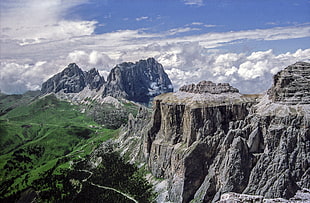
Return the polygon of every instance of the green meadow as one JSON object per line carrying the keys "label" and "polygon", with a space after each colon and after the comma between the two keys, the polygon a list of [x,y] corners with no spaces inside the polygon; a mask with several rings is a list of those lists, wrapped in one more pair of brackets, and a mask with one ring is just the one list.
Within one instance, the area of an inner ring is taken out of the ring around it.
{"label": "green meadow", "polygon": [[[61,194],[68,185],[64,185],[64,181],[56,177],[64,177],[69,174],[72,174],[75,168],[74,164],[86,158],[102,143],[117,136],[119,130],[114,128],[109,128],[94,121],[94,118],[85,113],[81,113],[81,106],[75,105],[65,101],[60,101],[53,95],[48,95],[41,98],[20,104],[0,117],[0,197],[8,201],[20,197],[21,192],[31,188],[41,192],[47,191],[53,195],[53,191],[58,191],[57,196],[44,198],[55,201],[68,195],[68,191]],[[56,181],[52,184],[45,184],[54,178]],[[2,106],[7,106],[12,104],[12,99],[10,104],[5,105],[2,99]],[[134,107],[129,106],[132,110]],[[119,160],[119,158],[114,159]]]}

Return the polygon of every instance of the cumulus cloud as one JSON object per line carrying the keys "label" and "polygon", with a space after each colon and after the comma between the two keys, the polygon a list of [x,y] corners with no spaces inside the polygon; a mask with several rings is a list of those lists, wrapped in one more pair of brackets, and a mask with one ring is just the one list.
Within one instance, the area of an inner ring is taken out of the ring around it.
{"label": "cumulus cloud", "polygon": [[[100,34],[92,34],[97,25],[95,21],[67,20],[63,15],[65,11],[73,7],[88,2],[84,0],[76,0],[68,1],[58,0],[52,1],[30,0],[12,0],[13,6],[1,12],[0,89],[8,93],[21,93],[27,90],[39,89],[42,82],[63,69],[69,63],[75,62],[84,70],[96,67],[101,73],[106,75],[115,65],[124,61],[136,61],[144,58],[153,57],[163,64],[176,89],[183,84],[197,82],[201,80],[211,80],[215,82],[228,82],[247,93],[265,91],[271,84],[271,78],[276,72],[297,61],[309,60],[310,49],[301,49],[290,52],[277,54],[271,49],[256,51],[249,53],[234,53],[221,48],[236,43],[242,44],[243,40],[255,42],[293,39],[309,37],[310,29],[309,25],[289,27],[277,27],[266,29],[244,30],[240,31],[197,34],[190,33],[199,26],[214,26],[196,22],[181,28],[176,28],[158,33],[148,33],[146,29],[134,30],[121,30],[113,32]],[[202,5],[204,1],[194,0],[183,1],[190,5]],[[7,7],[7,1],[1,1],[1,7]]]}
{"label": "cumulus cloud", "polygon": [[1,6],[6,9],[1,9],[1,28],[2,38],[6,38],[18,40],[19,44],[24,45],[32,44],[54,40],[58,40],[67,39],[76,36],[90,35],[94,32],[96,21],[64,20],[64,14],[69,9],[80,4],[86,3],[86,1],[80,0],[65,1],[61,0],[48,1],[36,0],[27,0],[23,1],[13,0],[9,3],[6,1],[1,2]]}
{"label": "cumulus cloud", "polygon": [[[203,80],[210,80],[216,82],[228,82],[240,89],[241,92],[246,93],[259,93],[268,89],[271,85],[271,79],[274,74],[289,65],[299,61],[309,61],[310,49],[302,50],[300,49],[293,53],[280,54],[276,56],[270,48],[270,50],[254,52],[248,54],[240,53],[242,54],[230,53],[213,53],[201,55],[197,51],[197,55],[195,58],[193,53],[179,52],[177,53],[165,54],[170,57],[166,57],[159,56],[158,60],[166,65],[167,72],[172,80],[175,87],[178,88],[184,84],[196,82]],[[179,66],[170,66],[170,64],[176,64]],[[194,58],[195,63],[191,62]],[[198,46],[196,50],[200,50]]]}
{"label": "cumulus cloud", "polygon": [[1,91],[5,93],[20,93],[24,92],[28,90],[36,90],[40,89],[42,81],[44,80],[47,75],[49,75],[50,71],[47,67],[46,61],[38,61],[37,63],[31,64],[6,63],[1,63],[0,82]]}
{"label": "cumulus cloud", "polygon": [[103,69],[101,68],[108,66],[109,68],[111,63],[112,65],[114,61],[107,55],[101,52],[94,50],[88,53],[84,51],[80,50],[76,50],[68,54],[67,58],[67,62],[69,63],[73,62],[78,64],[82,66],[84,70],[86,70],[93,67],[97,67],[99,69]]}

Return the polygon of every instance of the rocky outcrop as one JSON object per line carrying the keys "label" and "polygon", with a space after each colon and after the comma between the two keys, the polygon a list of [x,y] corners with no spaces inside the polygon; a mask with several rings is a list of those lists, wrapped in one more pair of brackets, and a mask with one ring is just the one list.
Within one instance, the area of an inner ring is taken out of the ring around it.
{"label": "rocky outcrop", "polygon": [[100,89],[104,82],[104,78],[100,76],[97,70],[93,69],[88,72],[85,72],[80,69],[75,63],[71,63],[61,72],[55,75],[42,84],[41,92],[44,94],[51,93],[57,93],[61,91],[65,93],[76,93],[81,92],[88,84],[90,88],[91,89]]}
{"label": "rocky outcrop", "polygon": [[165,72],[162,65],[153,58],[150,58],[146,60],[141,60],[135,63],[127,62],[118,65],[112,69],[107,79],[107,83],[103,92],[103,96],[112,96],[117,98],[121,97],[136,102],[148,104],[154,97],[160,94],[173,91],[172,85],[170,80],[168,76]]}
{"label": "rocky outcrop", "polygon": [[275,75],[273,79],[274,83],[271,89],[268,90],[269,98],[274,102],[285,104],[310,104],[310,63],[302,62],[298,62],[290,66],[289,66]]}
{"label": "rocky outcrop", "polygon": [[193,84],[187,85],[182,86],[179,90],[180,91],[193,93],[197,93],[201,94],[206,93],[217,94],[231,92],[239,92],[239,90],[238,89],[231,86],[227,83],[219,83],[217,84],[210,81],[202,81],[197,84],[198,85]]}
{"label": "rocky outcrop", "polygon": [[[154,177],[166,179],[168,183],[168,192],[167,201],[178,202],[214,202],[219,200],[222,194],[229,192],[263,196],[265,198],[291,198],[302,188],[310,188],[310,104],[303,98],[299,99],[302,103],[294,104],[287,102],[286,97],[274,101],[274,87],[280,87],[277,81],[283,81],[287,74],[279,73],[275,83],[267,95],[243,95],[234,90],[230,91],[206,88],[201,89],[202,85],[194,85],[179,92],[164,94],[156,97],[154,101],[152,119],[149,125],[141,136],[144,158],[138,157],[139,161],[144,160]],[[294,85],[284,86],[293,91],[292,86],[296,87],[294,95],[300,95],[297,91],[303,91],[309,87],[307,82],[299,82],[308,80],[303,78],[305,73],[297,68],[288,68],[283,71],[288,72],[296,78],[289,83]]]}

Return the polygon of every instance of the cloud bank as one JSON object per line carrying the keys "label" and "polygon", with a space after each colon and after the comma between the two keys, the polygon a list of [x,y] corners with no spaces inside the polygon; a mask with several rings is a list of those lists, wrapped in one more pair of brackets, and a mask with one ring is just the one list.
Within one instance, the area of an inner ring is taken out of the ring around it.
{"label": "cloud bank", "polygon": [[[127,30],[121,30],[100,34],[93,34],[98,22],[94,21],[85,21],[73,18],[69,20],[62,15],[75,6],[87,3],[86,0],[65,1],[61,0],[49,1],[33,0],[23,1],[13,0],[15,4],[1,13],[0,90],[6,93],[20,93],[30,90],[37,90],[46,79],[60,71],[68,64],[74,62],[85,70],[95,67],[106,77],[109,72],[116,64],[126,61],[133,61],[153,57],[163,64],[176,89],[185,84],[206,80],[211,80],[215,82],[228,82],[244,93],[258,93],[270,88],[272,75],[287,66],[298,61],[308,61],[310,54],[310,49],[300,49],[285,53],[275,53],[272,47],[258,51],[254,51],[242,53],[235,53],[222,47],[238,45],[242,46],[244,42],[264,42],[281,41],[306,38],[310,38],[310,24],[288,27],[277,27],[266,29],[245,30],[230,32],[218,32],[198,34],[194,32],[201,30],[196,26],[206,26],[213,27],[217,25],[208,25],[200,22],[196,22],[158,33],[148,33],[147,29]],[[204,1],[184,1],[190,5],[200,5]],[[2,1],[1,7],[8,7],[13,5]],[[135,20],[148,20],[145,16]],[[20,15],[16,15],[19,11]]]}

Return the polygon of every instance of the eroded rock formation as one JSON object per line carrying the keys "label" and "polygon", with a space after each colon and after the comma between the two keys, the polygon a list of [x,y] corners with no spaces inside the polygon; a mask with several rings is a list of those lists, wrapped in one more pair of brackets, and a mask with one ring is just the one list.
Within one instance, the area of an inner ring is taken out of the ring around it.
{"label": "eroded rock formation", "polygon": [[[161,95],[155,98],[154,102],[152,119],[146,130],[141,130],[141,141],[139,149],[143,150],[144,156],[137,157],[138,161],[145,161],[152,174],[158,178],[168,179],[168,192],[167,201],[178,202],[214,202],[219,200],[221,195],[228,192],[242,193],[253,195],[260,195],[266,198],[284,198],[288,199],[294,196],[297,191],[303,188],[310,188],[310,102],[302,97],[307,97],[309,64],[303,63],[298,63],[283,70],[275,76],[275,83],[267,95],[242,95],[228,85],[224,85],[232,91],[226,89],[222,92],[222,86],[212,84],[207,82],[207,88],[196,85],[184,88],[178,92]],[[300,95],[298,101],[294,99],[294,103],[287,102],[291,95]],[[288,72],[293,76],[289,83],[284,82],[282,86],[280,81],[285,81]],[[290,89],[286,92],[280,88]],[[303,67],[301,72],[299,67]]]}
{"label": "eroded rock formation", "polygon": [[217,94],[229,92],[239,92],[239,90],[238,89],[231,86],[227,83],[219,83],[217,84],[210,81],[202,81],[195,85],[196,84],[185,85],[181,87],[180,87],[179,91],[194,93],[200,93],[198,94],[208,93]]}
{"label": "eroded rock formation", "polygon": [[310,103],[310,64],[305,62],[298,62],[289,66],[285,70],[281,71],[274,76],[274,83],[271,89],[268,91],[269,97],[272,101],[284,104],[302,104],[302,103],[306,104]]}

